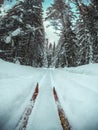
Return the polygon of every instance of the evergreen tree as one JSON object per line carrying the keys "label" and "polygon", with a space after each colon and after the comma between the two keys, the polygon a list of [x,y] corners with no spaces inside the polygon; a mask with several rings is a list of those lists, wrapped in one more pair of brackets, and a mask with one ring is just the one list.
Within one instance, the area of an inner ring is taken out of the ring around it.
{"label": "evergreen tree", "polygon": [[52,67],[52,55],[53,49],[52,48],[52,44],[50,42],[47,55],[48,67]]}
{"label": "evergreen tree", "polygon": [[[92,50],[90,54],[90,50],[89,45],[90,45],[92,41],[91,36],[88,29],[86,28],[85,24],[84,24],[82,19],[81,18],[77,20],[76,27],[76,31],[77,41],[76,42],[78,50],[77,48],[78,52],[77,50],[77,59],[76,57],[77,61],[77,65],[89,64],[87,63],[92,62],[91,59],[92,61]],[[90,55],[91,53],[91,57]]]}
{"label": "evergreen tree", "polygon": [[92,8],[92,14],[93,18],[92,16],[93,20],[93,26],[94,24],[93,28],[95,36],[94,39],[95,39],[94,46],[94,52],[93,50],[94,54],[94,61],[98,63],[98,43],[97,45],[98,41],[98,1],[96,0],[91,0],[91,5],[90,5]]}
{"label": "evergreen tree", "polygon": [[[88,52],[88,56],[87,60],[88,59],[87,63],[90,63],[95,62],[95,58],[94,58],[96,54],[95,54],[98,47],[97,42],[97,31],[96,33],[94,22],[95,24],[94,20],[95,22],[94,17],[95,10],[92,5],[92,4],[87,5],[84,3],[80,1],[76,0],[74,0],[77,7],[79,11],[80,15],[81,19],[82,18],[84,26],[84,30],[86,29],[88,32],[89,37],[88,39],[88,35],[86,40],[87,42],[85,46],[88,46],[88,50],[87,54]],[[85,34],[85,31],[84,32]]]}
{"label": "evergreen tree", "polygon": [[56,57],[56,47],[55,42],[54,42],[51,49],[51,65],[49,66],[54,67],[55,67]]}
{"label": "evergreen tree", "polygon": [[52,24],[54,23],[56,24],[54,24],[56,29],[60,29],[61,31],[61,36],[59,44],[60,44],[59,47],[60,49],[58,51],[58,59],[56,58],[57,59],[56,63],[56,67],[73,66],[75,65],[75,40],[74,42],[75,38],[75,35],[72,29],[72,19],[73,15],[71,10],[69,2],[62,0],[55,0],[54,3],[55,4],[50,5],[52,6],[48,8],[47,17],[46,19],[49,19],[53,21]]}
{"label": "evergreen tree", "polygon": [[[44,42],[44,29],[42,19],[42,0],[27,0],[21,1],[21,0],[17,2],[17,3],[13,8],[9,10],[5,16],[1,18],[0,27],[1,27],[0,31],[1,43],[1,47],[5,45],[6,47],[6,45],[10,46],[6,48],[2,48],[5,50],[6,49],[10,50],[12,58],[11,60],[13,61],[17,59],[21,62],[21,64],[29,65],[37,67],[39,67],[43,66],[43,60],[44,54],[43,50]],[[7,57],[6,58],[7,60]]]}

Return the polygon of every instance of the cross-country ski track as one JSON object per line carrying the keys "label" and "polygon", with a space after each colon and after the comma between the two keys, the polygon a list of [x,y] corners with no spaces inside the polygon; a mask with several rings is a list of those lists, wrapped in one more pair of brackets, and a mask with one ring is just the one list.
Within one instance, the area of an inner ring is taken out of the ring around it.
{"label": "cross-country ski track", "polygon": [[[0,130],[98,130],[98,113],[97,115],[98,107],[98,69],[97,71],[98,65],[91,65],[85,66],[78,68],[69,68],[60,69],[62,68],[56,69],[50,68],[35,68],[18,65],[13,64],[4,62],[5,61],[0,61],[0,67],[4,69],[0,69],[0,126]],[[96,68],[96,71],[93,69]]]}
{"label": "cross-country ski track", "polygon": [[[48,74],[48,73],[44,75],[42,79],[39,83],[35,86],[39,88],[38,89],[37,93],[36,91],[37,88],[35,88],[35,92],[34,92],[32,97],[29,102],[30,102],[26,108],[25,109],[23,114],[20,118],[15,128],[15,130],[31,130],[33,127],[33,130],[65,130],[70,130],[70,126],[67,119],[68,118],[64,119],[65,117],[64,110],[62,114],[62,109],[60,105],[59,99],[57,99],[56,101],[55,96],[53,89],[53,84],[51,82],[51,76],[50,74]],[[36,93],[38,94],[37,95],[35,99],[34,96]],[[57,92],[56,95],[57,97]],[[59,107],[58,105],[59,103]],[[64,125],[66,126],[63,126]]]}

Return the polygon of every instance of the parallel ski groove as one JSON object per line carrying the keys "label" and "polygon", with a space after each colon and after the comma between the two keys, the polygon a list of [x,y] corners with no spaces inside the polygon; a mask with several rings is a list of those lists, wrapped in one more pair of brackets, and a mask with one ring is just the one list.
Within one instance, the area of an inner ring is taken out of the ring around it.
{"label": "parallel ski groove", "polygon": [[55,86],[53,89],[53,92],[56,104],[57,105],[58,113],[61,123],[63,130],[71,130],[70,124],[69,123],[66,117],[65,116],[64,111],[60,103],[59,99],[57,95],[57,93],[55,89]]}

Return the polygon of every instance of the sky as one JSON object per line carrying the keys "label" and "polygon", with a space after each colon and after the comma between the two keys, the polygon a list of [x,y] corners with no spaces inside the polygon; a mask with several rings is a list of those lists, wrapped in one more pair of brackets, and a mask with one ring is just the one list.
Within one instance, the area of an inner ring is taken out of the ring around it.
{"label": "sky", "polygon": [[45,2],[43,4],[44,9],[46,10],[47,8],[47,6],[48,8],[50,4],[53,3],[53,0],[45,0]]}

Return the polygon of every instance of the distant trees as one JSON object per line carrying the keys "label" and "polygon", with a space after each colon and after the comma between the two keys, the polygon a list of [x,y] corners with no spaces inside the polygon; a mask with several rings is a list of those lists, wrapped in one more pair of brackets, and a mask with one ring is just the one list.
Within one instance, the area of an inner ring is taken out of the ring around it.
{"label": "distant trees", "polygon": [[[22,64],[29,65],[37,67],[39,67],[43,66],[43,60],[44,54],[43,50],[44,42],[44,30],[42,16],[42,4],[43,0],[25,0],[23,1],[19,0],[15,6],[11,9],[8,11],[6,15],[1,17],[0,26],[0,37],[1,41],[0,42],[0,46],[1,50],[5,51],[3,58],[7,60],[9,60],[15,62],[15,60],[20,60],[18,61]],[[10,54],[10,60],[7,56],[9,52]]]}
{"label": "distant trees", "polygon": [[51,43],[50,44],[48,39],[46,39],[45,45],[44,48],[45,46],[44,52],[45,56],[44,54],[45,62],[44,60],[45,65],[44,66],[49,68],[50,67],[54,67],[54,65],[55,59],[54,61],[55,57],[54,58],[55,54],[55,42],[54,45]]}
{"label": "distant trees", "polygon": [[59,44],[60,44],[59,46],[57,55],[58,55],[56,59],[56,65],[55,65],[56,67],[73,66],[75,65],[75,34],[72,29],[72,19],[73,17],[69,2],[65,2],[64,0],[55,0],[54,3],[55,4],[50,5],[52,6],[48,8],[47,13],[47,18],[45,19],[50,19],[53,26],[54,24],[56,29],[60,29],[61,31],[61,35]]}

